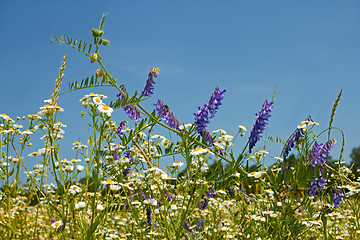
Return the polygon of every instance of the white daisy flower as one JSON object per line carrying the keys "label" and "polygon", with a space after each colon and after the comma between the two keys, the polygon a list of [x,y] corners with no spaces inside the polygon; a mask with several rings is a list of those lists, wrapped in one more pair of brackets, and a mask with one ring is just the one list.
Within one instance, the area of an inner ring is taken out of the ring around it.
{"label": "white daisy flower", "polygon": [[105,113],[110,117],[113,111],[113,110],[112,108],[105,105],[99,105],[98,108],[99,111],[103,113]]}
{"label": "white daisy flower", "polygon": [[84,96],[87,98],[98,97],[99,95],[98,94],[90,93],[89,94]]}
{"label": "white daisy flower", "polygon": [[180,167],[184,165],[184,163],[182,162],[176,162],[171,165],[174,167]]}
{"label": "white daisy flower", "polygon": [[102,105],[102,100],[98,97],[93,97],[92,99],[93,101],[97,106]]}
{"label": "white daisy flower", "polygon": [[100,205],[97,205],[96,209],[99,211],[101,211],[105,209],[105,208],[102,204],[98,204]]}
{"label": "white daisy flower", "polygon": [[111,184],[110,186],[110,190],[112,191],[116,191],[120,190],[121,186],[115,184]]}
{"label": "white daisy flower", "polygon": [[58,122],[54,124],[54,127],[67,127],[67,125],[66,125],[61,122]]}
{"label": "white daisy flower", "polygon": [[79,202],[75,204],[75,209],[84,209],[86,207],[86,203],[84,202]]}
{"label": "white daisy flower", "polygon": [[65,166],[64,170],[67,172],[73,172],[74,171],[74,167],[72,165],[69,165]]}
{"label": "white daisy flower", "polygon": [[261,171],[259,172],[252,172],[248,174],[248,177],[252,177],[259,178],[265,173],[267,173],[265,171]]}
{"label": "white daisy flower", "polygon": [[72,195],[76,195],[74,194],[78,193],[82,191],[80,187],[76,185],[72,185],[69,190],[69,191]]}
{"label": "white daisy flower", "polygon": [[57,221],[52,224],[51,225],[52,228],[56,229],[60,228],[63,224],[64,223],[60,220],[58,221]]}
{"label": "white daisy flower", "polygon": [[29,130],[26,130],[24,131],[20,134],[25,135],[25,134],[28,135],[32,134],[34,133]]}
{"label": "white daisy flower", "polygon": [[102,184],[107,185],[119,184],[117,183],[119,182],[116,182],[110,179],[109,179],[105,181],[102,181]]}
{"label": "white daisy flower", "polygon": [[80,165],[76,165],[78,166],[76,167],[78,172],[82,172],[84,170],[84,166]]}
{"label": "white daisy flower", "polygon": [[193,150],[192,150],[190,154],[194,156],[200,155],[206,153],[210,152],[209,151],[208,149],[204,149],[199,147],[200,148],[197,148]]}
{"label": "white daisy flower", "polygon": [[186,129],[189,129],[192,125],[192,123],[189,123],[181,125],[179,127],[180,130]]}
{"label": "white daisy flower", "polygon": [[247,131],[246,127],[242,125],[240,125],[238,126],[240,131]]}

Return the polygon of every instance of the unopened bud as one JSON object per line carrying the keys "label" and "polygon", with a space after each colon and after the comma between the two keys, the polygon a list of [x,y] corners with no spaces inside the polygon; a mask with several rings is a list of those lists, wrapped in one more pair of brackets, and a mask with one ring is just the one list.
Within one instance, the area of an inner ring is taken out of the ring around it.
{"label": "unopened bud", "polygon": [[101,37],[103,35],[104,31],[97,29],[92,29],[91,31],[93,36],[96,37]]}
{"label": "unopened bud", "polygon": [[96,71],[96,76],[100,78],[104,76],[104,73],[103,68],[102,70],[101,68]]}
{"label": "unopened bud", "polygon": [[98,54],[97,53],[93,53],[90,57],[90,59],[91,63],[95,62],[98,58]]}
{"label": "unopened bud", "polygon": [[110,45],[110,41],[105,39],[102,39],[101,43],[105,46],[108,45]]}

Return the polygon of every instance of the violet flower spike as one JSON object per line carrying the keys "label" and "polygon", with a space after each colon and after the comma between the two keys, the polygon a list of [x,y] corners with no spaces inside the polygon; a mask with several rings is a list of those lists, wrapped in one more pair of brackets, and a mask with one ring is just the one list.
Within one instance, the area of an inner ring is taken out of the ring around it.
{"label": "violet flower spike", "polygon": [[[124,153],[124,156],[128,158],[129,159],[130,159],[129,163],[131,166],[133,158],[130,156],[130,150],[128,147]],[[123,170],[123,175],[124,179],[130,172],[130,169],[132,168],[128,167],[127,168]]]}
{"label": "violet flower spike", "polygon": [[315,179],[315,177],[311,182],[311,183],[309,187],[309,193],[311,196],[315,196],[316,194],[322,190],[326,183],[326,180],[321,177],[319,179]]}
{"label": "violet flower spike", "polygon": [[252,149],[255,145],[260,139],[261,135],[265,129],[269,119],[271,115],[270,114],[272,110],[273,104],[273,102],[268,103],[268,100],[266,100],[262,107],[261,111],[258,111],[260,112],[256,114],[256,121],[251,132],[249,139],[249,153],[251,153]]}
{"label": "violet flower spike", "polygon": [[164,121],[166,125],[170,127],[179,131],[180,131],[180,124],[179,122],[174,115],[174,114],[169,111],[169,107],[163,103],[159,98],[158,101],[155,105],[154,103],[154,105],[157,113]]}
{"label": "violet flower spike", "polygon": [[118,127],[117,126],[116,132],[119,137],[122,137],[125,130],[125,128],[128,123],[127,121],[123,121],[121,122],[120,123]]}
{"label": "violet flower spike", "polygon": [[284,147],[282,152],[283,157],[283,161],[285,161],[289,153],[296,143],[297,145],[299,140],[304,138],[305,137],[304,133],[304,129],[306,129],[307,124],[311,122],[315,122],[312,119],[310,114],[306,120],[307,121],[302,122],[288,139]]}
{"label": "violet flower spike", "polygon": [[[125,104],[124,105],[125,98],[124,96],[121,92],[117,94],[117,98],[118,96],[120,99],[120,103],[123,107],[124,112],[125,111],[129,118],[137,122],[138,121],[140,120],[140,113],[138,109],[134,106],[132,105],[128,105],[124,106]],[[127,94],[126,89],[124,85],[121,85],[120,87],[123,92]]]}
{"label": "violet flower spike", "polygon": [[336,140],[334,139],[332,139],[327,142],[326,142],[322,148],[320,154],[319,152],[319,157],[318,157],[321,163],[325,163],[326,159],[326,158],[334,145],[336,142]]}
{"label": "violet flower spike", "polygon": [[144,97],[149,97],[153,94],[155,81],[154,82],[154,77],[157,77],[157,73],[158,75],[160,72],[159,68],[155,67],[153,67],[150,71],[148,77],[145,88],[144,89],[142,92],[142,95],[146,96]]}
{"label": "violet flower spike", "polygon": [[285,147],[284,145],[283,156],[283,161],[285,161],[288,155],[291,150],[295,145],[298,141],[300,139],[304,138],[303,128],[297,128],[297,129],[290,137],[287,141]]}
{"label": "violet flower spike", "polygon": [[148,225],[151,226],[151,218],[152,220],[151,215],[151,210],[148,208],[146,208],[147,222]]}
{"label": "violet flower spike", "polygon": [[343,189],[338,189],[336,193],[334,195],[333,199],[334,207],[335,209],[339,207],[341,202],[342,202],[345,196],[342,190]]}
{"label": "violet flower spike", "polygon": [[310,153],[309,162],[311,167],[314,168],[316,164],[317,165],[323,165],[323,163],[325,163],[327,157],[330,151],[336,142],[336,140],[335,139],[331,139],[322,146],[322,144],[318,144],[315,140],[315,143]]}
{"label": "violet flower spike", "polygon": [[131,119],[135,121],[139,121],[140,119],[140,113],[138,109],[134,106],[132,105],[128,105],[130,106],[127,106],[123,108],[126,113],[130,119]]}
{"label": "violet flower spike", "polygon": [[221,102],[225,95],[226,90],[222,90],[217,86],[209,101],[206,102],[202,107],[198,107],[198,112],[194,113],[195,117],[195,121],[194,124],[196,124],[197,128],[197,132],[201,135],[207,134],[206,135],[206,140],[207,142],[211,142],[212,138],[211,134],[206,130],[207,125],[210,123],[210,119],[214,117],[216,112],[219,108],[219,107],[222,103]]}
{"label": "violet flower spike", "polygon": [[308,162],[309,160],[310,165],[312,168],[312,170],[315,166],[316,165],[320,164],[320,161],[318,160],[318,156],[322,148],[322,144],[319,144],[316,140],[315,142],[312,149],[310,153],[310,156]]}

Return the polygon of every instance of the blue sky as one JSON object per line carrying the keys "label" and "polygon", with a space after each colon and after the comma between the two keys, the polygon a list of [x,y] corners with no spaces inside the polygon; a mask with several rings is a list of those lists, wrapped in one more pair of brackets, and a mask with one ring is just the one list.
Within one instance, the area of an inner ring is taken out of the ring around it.
{"label": "blue sky", "polygon": [[[82,79],[92,75],[99,66],[90,63],[89,59],[72,48],[49,43],[53,35],[66,34],[80,40],[91,42],[90,28],[97,28],[103,12],[108,13],[104,28],[104,38],[110,39],[111,45],[102,49],[104,63],[120,83],[124,83],[130,93],[143,90],[150,67],[157,66],[161,72],[156,80],[155,94],[145,105],[150,107],[159,97],[168,105],[180,121],[185,123],[194,121],[193,113],[208,100],[217,85],[227,90],[227,95],[215,118],[211,120],[210,130],[222,128],[232,134],[236,133],[239,124],[245,125],[250,133],[255,117],[265,99],[271,99],[276,86],[277,92],[273,111],[269,126],[268,135],[287,138],[302,120],[309,115],[320,124],[314,131],[318,133],[328,127],[332,106],[339,92],[343,88],[343,95],[332,125],[345,130],[347,143],[345,147],[344,159],[348,162],[351,149],[360,145],[359,107],[360,47],[360,1],[238,1],[118,1],[60,1],[8,1],[1,3],[0,18],[2,35],[0,39],[1,49],[0,64],[1,68],[0,111],[13,117],[36,113],[52,92],[63,55],[69,54],[62,90],[66,90],[69,82]],[[82,91],[61,95],[58,104],[66,110],[58,118],[68,126],[61,147],[70,151],[72,142],[79,139],[85,142],[88,135],[87,121],[79,117],[82,109],[79,99],[91,90]],[[341,136],[335,131],[332,136],[338,140],[331,154],[334,158],[338,157],[341,147]],[[115,99],[116,91],[112,89],[91,89],[97,93],[105,93],[110,99]],[[275,158],[280,152],[279,145],[269,144],[270,155]],[[128,118],[120,110],[112,119],[119,122]],[[325,136],[318,141],[323,142],[327,140]],[[244,140],[239,142],[239,148],[244,144]]]}

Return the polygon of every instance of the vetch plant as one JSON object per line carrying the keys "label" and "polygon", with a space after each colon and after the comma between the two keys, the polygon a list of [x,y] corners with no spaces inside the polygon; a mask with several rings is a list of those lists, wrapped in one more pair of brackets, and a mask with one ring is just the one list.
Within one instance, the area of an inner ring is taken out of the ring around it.
{"label": "vetch plant", "polygon": [[[84,91],[96,87],[97,93],[85,92],[80,104],[85,108],[81,115],[90,127],[89,138],[75,141],[73,145],[73,158],[65,160],[60,144],[65,132],[66,125],[56,120],[63,110],[58,104],[66,63],[66,54],[63,59],[53,93],[38,113],[14,119],[5,114],[0,114],[0,234],[5,239],[297,239],[357,239],[360,235],[360,211],[358,206],[360,183],[352,177],[352,170],[341,164],[345,140],[343,131],[333,126],[333,118],[341,96],[340,92],[332,109],[329,127],[317,134],[318,125],[310,116],[298,125],[288,138],[264,137],[272,112],[274,101],[265,100],[256,117],[248,137],[246,126],[239,125],[235,136],[229,135],[225,129],[210,130],[210,121],[221,108],[226,91],[217,85],[209,100],[194,112],[194,118],[187,124],[161,100],[151,98],[155,90],[155,78],[159,78],[158,84],[162,84],[159,67],[150,68],[143,90],[132,94],[127,91],[125,82],[118,82],[103,63],[102,48],[109,47],[110,41],[104,38],[105,14],[98,28],[91,29],[93,44],[66,36],[54,37],[53,43],[70,46],[89,58],[91,64],[98,64],[98,70],[90,77],[78,82],[70,82],[68,91],[61,92]],[[329,137],[334,130],[342,135],[341,153],[336,167],[326,159],[337,141]],[[264,140],[282,145],[283,149],[276,158],[271,155],[271,144],[261,146],[259,142]],[[100,92],[103,87],[115,88],[118,94],[108,98]],[[30,150],[33,138],[41,137],[42,143],[35,152]],[[35,158],[38,162],[31,170],[23,163],[29,158]],[[124,111],[128,119],[116,119],[114,111]],[[157,133],[160,127],[171,133],[166,137]],[[235,140],[244,137],[248,140],[242,147]],[[161,169],[159,164],[173,159],[166,169]],[[152,106],[148,110],[142,105],[142,101],[150,101]],[[270,160],[271,166],[265,166],[264,159]],[[325,132],[329,133],[326,139],[322,139]],[[20,180],[24,171],[25,181]]]}

